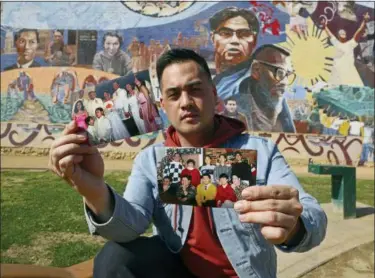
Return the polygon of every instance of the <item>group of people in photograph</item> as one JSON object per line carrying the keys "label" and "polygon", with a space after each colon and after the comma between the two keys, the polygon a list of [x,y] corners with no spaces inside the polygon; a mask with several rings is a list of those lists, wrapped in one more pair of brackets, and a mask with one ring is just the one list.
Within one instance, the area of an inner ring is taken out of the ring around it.
{"label": "group of people in photograph", "polygon": [[173,160],[163,167],[163,178],[159,187],[161,201],[165,203],[177,203],[187,205],[214,207],[233,207],[234,202],[242,199],[241,193],[245,188],[256,184],[256,164],[244,161],[242,152],[235,152],[235,159],[231,161],[227,159],[227,155],[224,153],[219,154],[219,162],[215,165],[211,164],[212,158],[208,155],[205,156],[205,161],[204,165],[198,168],[194,159],[188,159],[184,165],[181,156],[177,151],[173,156]]}
{"label": "group of people in photograph", "polygon": [[121,88],[118,82],[113,82],[113,94],[107,91],[104,92],[104,99],[97,98],[94,86],[88,90],[88,99],[81,98],[77,100],[73,106],[72,117],[76,122],[78,126],[88,131],[90,143],[94,145],[102,143],[106,143],[159,130],[163,126],[156,106],[152,101],[150,92],[144,81],[136,79],[134,85],[126,83],[125,88]]}

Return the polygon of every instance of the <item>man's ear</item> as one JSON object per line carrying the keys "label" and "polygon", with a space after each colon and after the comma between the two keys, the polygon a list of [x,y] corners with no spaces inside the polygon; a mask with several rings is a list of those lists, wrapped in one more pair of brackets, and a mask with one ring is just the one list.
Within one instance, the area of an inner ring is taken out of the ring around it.
{"label": "man's ear", "polygon": [[255,80],[259,80],[260,76],[260,63],[256,61],[253,61],[251,65],[251,78],[252,76]]}
{"label": "man's ear", "polygon": [[166,113],[164,105],[163,99],[164,98],[160,97],[160,106],[162,109],[164,113]]}

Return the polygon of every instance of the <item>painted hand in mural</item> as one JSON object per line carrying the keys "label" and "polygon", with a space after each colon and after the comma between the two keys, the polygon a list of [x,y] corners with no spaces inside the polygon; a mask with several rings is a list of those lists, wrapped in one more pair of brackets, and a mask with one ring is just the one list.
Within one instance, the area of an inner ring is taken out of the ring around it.
{"label": "painted hand in mural", "polygon": [[242,222],[247,223],[256,223],[262,225],[261,232],[266,239],[273,244],[281,244],[289,242],[300,228],[300,225],[298,220],[303,208],[299,201],[299,193],[295,188],[288,186],[252,186],[242,190],[242,195],[245,200],[237,202],[233,208],[240,213],[239,217]]}
{"label": "painted hand in mural", "polygon": [[87,139],[87,134],[79,133],[79,129],[74,120],[64,129],[62,136],[53,143],[50,150],[49,167],[53,172],[62,178],[76,190],[81,195],[85,198],[86,203],[94,213],[98,215],[107,210],[109,202],[109,192],[103,178],[104,172],[104,162],[97,148],[86,145]]}

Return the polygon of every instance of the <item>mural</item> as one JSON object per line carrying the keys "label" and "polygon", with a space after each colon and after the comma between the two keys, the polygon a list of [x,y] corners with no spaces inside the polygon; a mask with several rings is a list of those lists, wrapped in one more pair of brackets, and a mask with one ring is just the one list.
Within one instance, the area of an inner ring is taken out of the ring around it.
{"label": "mural", "polygon": [[[333,163],[351,164],[360,157],[360,166],[373,160],[374,118],[374,7],[370,2],[350,1],[237,1],[226,2],[170,1],[120,1],[95,3],[75,2],[50,3],[44,2],[3,2],[1,8],[1,125],[10,125],[16,133],[20,123],[26,131],[40,125],[58,129],[74,118],[80,126],[90,132],[92,142],[106,146],[112,142],[155,132],[166,128],[169,124],[160,106],[161,93],[156,74],[156,60],[167,49],[182,47],[193,49],[207,60],[219,97],[217,113],[243,121],[251,133],[275,134],[276,141],[290,141],[289,136],[299,138],[305,154],[309,153],[306,140],[313,135],[320,140],[319,146],[324,149],[320,155],[326,154]],[[358,153],[347,156],[339,151],[329,149],[333,141],[342,142],[347,136],[356,142]]]}

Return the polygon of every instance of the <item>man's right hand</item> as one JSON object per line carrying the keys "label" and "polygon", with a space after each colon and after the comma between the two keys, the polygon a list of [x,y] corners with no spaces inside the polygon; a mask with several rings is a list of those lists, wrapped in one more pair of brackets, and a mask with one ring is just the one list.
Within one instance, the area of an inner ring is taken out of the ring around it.
{"label": "man's right hand", "polygon": [[61,137],[55,140],[52,145],[50,150],[49,167],[53,172],[62,178],[75,189],[78,193],[84,197],[87,204],[95,214],[100,214],[107,211],[110,206],[110,193],[104,181],[104,162],[97,148],[87,145],[87,132],[81,133],[75,121],[67,125]]}

